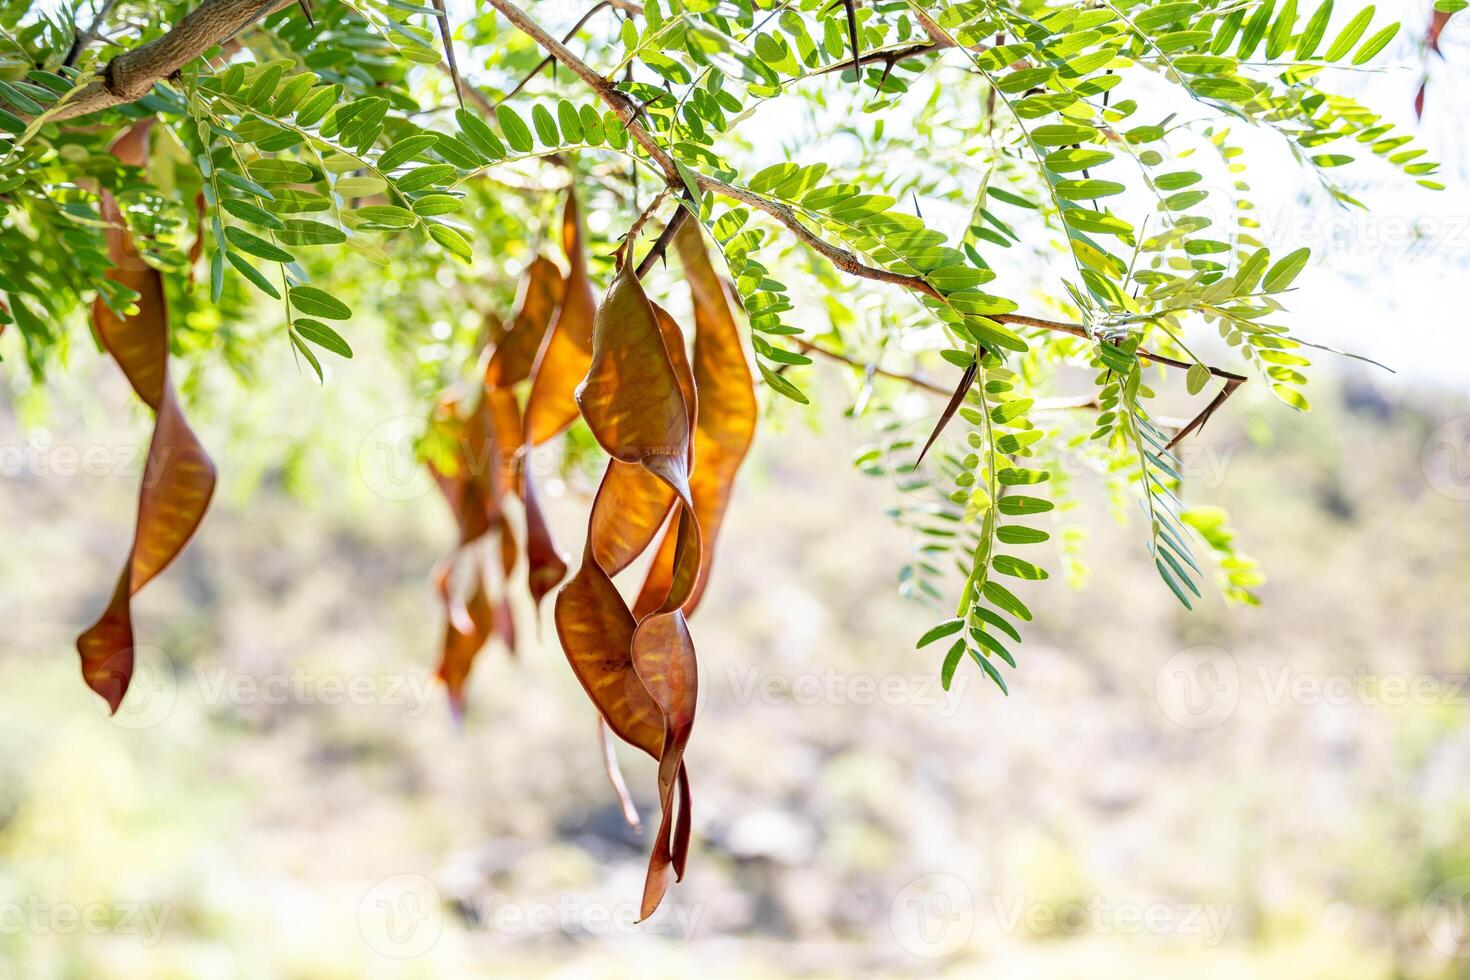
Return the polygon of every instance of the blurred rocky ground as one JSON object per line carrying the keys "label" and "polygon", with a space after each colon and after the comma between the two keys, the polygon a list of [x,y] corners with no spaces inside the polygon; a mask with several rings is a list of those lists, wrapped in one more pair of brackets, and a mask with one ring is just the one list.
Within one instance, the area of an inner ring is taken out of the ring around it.
{"label": "blurred rocky ground", "polygon": [[[489,648],[476,666],[461,729],[430,679],[442,623],[427,575],[453,538],[448,514],[424,484],[384,483],[370,457],[388,400],[295,381],[269,411],[238,392],[199,419],[227,481],[199,539],[135,604],[143,664],[122,715],[109,720],[80,681],[71,642],[105,600],[129,535],[145,422],[107,378],[87,411],[0,398],[0,624],[0,975],[30,978],[291,978],[557,976],[1007,976],[1439,978],[1470,976],[1470,461],[1466,404],[1355,375],[1317,387],[1310,416],[1244,397],[1189,446],[1189,498],[1228,506],[1243,544],[1269,574],[1260,609],[1227,609],[1211,591],[1193,615],[1179,607],[1150,568],[1139,521],[1120,527],[1095,491],[1064,519],[1087,530],[1088,586],[1069,591],[1054,555],[1005,698],[968,663],[947,695],[937,685],[939,647],[916,652],[914,639],[943,616],[897,596],[894,576],[914,544],[883,516],[894,487],[854,472],[849,460],[872,432],[836,414],[767,423],[736,497],[706,602],[691,623],[701,655],[701,707],[689,753],[696,834],[687,876],[648,924],[633,926],[649,835],[625,827],[599,761],[593,713],[555,645],[549,613],[520,600],[521,657]],[[564,551],[579,554],[583,489],[575,481],[549,502]],[[622,751],[624,770],[645,818],[655,814],[653,764]]]}

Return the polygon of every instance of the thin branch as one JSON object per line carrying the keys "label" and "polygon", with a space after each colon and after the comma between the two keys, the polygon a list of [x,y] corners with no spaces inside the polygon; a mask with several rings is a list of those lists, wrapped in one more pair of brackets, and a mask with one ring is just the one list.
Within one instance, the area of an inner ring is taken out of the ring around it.
{"label": "thin branch", "polygon": [[434,8],[437,12],[435,17],[441,37],[448,68],[455,88],[456,96],[461,109],[464,105],[464,84],[458,68],[457,61],[453,46],[447,8],[444,0],[433,0]]}
{"label": "thin branch", "polygon": [[804,353],[815,353],[863,371],[870,371],[874,374],[905,383],[913,387],[946,397],[952,395],[952,390],[919,376],[908,375],[887,370],[874,364],[867,364],[830,349],[800,338],[793,338],[796,344]]}
{"label": "thin branch", "polygon": [[922,462],[928,451],[944,430],[965,399],[978,374],[979,366],[979,358],[971,361],[965,369],[957,386],[920,452],[917,462]]}
{"label": "thin branch", "polygon": [[[795,343],[804,353],[814,353],[856,369],[903,383],[920,390],[942,396],[952,395],[950,390],[922,376],[905,374],[860,361],[821,345],[801,338],[795,338]],[[1101,406],[1094,394],[1037,399],[1031,411],[1096,410]],[[1162,423],[1169,427],[1179,427],[1175,423],[1181,420],[1170,420]]]}
{"label": "thin branch", "polygon": [[[665,187],[639,215],[623,236],[623,247],[631,248],[642,228],[654,215],[670,192],[671,188]],[[627,258],[631,258],[630,254]]]}
{"label": "thin branch", "polygon": [[[510,0],[489,0],[490,4],[515,26],[578,76],[614,111],[631,137],[659,167],[671,187],[682,179],[672,157],[638,120],[638,108],[633,101],[551,35]],[[945,297],[923,277],[892,272],[866,264],[853,253],[830,243],[806,227],[791,207],[713,177],[690,170],[698,189],[739,201],[776,219],[807,245],[824,256],[840,270],[856,277],[897,285],[942,302]],[[1089,340],[1094,339],[1085,326],[1018,314],[1000,314],[989,318],[998,322],[1058,332]],[[953,46],[946,32],[921,12],[919,22],[936,45]],[[1138,355],[1154,362],[1186,370],[1192,364],[1139,349]],[[1247,378],[1210,366],[1209,373],[1237,386]]]}
{"label": "thin branch", "polygon": [[62,63],[66,67],[72,67],[85,47],[93,40],[101,36],[101,29],[116,0],[103,0],[90,26],[83,32],[76,36]]}
{"label": "thin branch", "polygon": [[[928,42],[914,44],[890,50],[871,50],[863,54],[858,60],[860,64],[884,63],[888,73],[898,63],[923,54],[952,47],[949,43]],[[853,63],[850,59],[810,72],[813,77],[852,69]]]}
{"label": "thin branch", "polygon": [[[569,43],[581,29],[597,12],[606,7],[615,6],[608,0],[598,0],[566,33],[561,40],[563,44]],[[509,92],[500,101],[506,102],[517,94],[548,65],[553,63],[555,59],[553,55],[548,54]]]}
{"label": "thin branch", "polygon": [[669,246],[680,229],[690,216],[689,206],[681,203],[645,256],[640,262],[636,270],[637,275],[641,278],[647,275],[652,269],[656,261],[664,257]]}
{"label": "thin branch", "polygon": [[680,178],[673,159],[636,119],[638,110],[632,100],[584,62],[564,44],[548,33],[518,6],[508,0],[489,0],[490,4],[515,27],[532,39],[580,78],[613,110],[629,134],[659,167],[670,183],[677,182]]}
{"label": "thin branch", "polygon": [[[1140,348],[1137,352],[1139,356],[1156,363],[1180,369],[1188,370],[1194,366],[1193,362],[1184,361],[1156,354]],[[1210,374],[1227,382],[1237,385],[1247,382],[1248,378],[1242,375],[1205,365]]]}
{"label": "thin branch", "polygon": [[1200,430],[1234,393],[1240,384],[1244,383],[1244,379],[1227,380],[1222,390],[1211,401],[1202,412],[1180,430],[1165,448],[1172,451],[1179,443],[1190,435]]}
{"label": "thin branch", "polygon": [[861,53],[856,11],[853,0],[841,0],[845,10],[850,39],[850,45],[853,57],[852,66],[858,81],[861,81],[860,67],[861,63]]}
{"label": "thin branch", "polygon": [[205,0],[165,35],[115,57],[106,67],[101,81],[90,84],[47,118],[53,121],[71,119],[142,98],[157,81],[168,77],[238,31],[280,8],[292,4],[296,0]]}

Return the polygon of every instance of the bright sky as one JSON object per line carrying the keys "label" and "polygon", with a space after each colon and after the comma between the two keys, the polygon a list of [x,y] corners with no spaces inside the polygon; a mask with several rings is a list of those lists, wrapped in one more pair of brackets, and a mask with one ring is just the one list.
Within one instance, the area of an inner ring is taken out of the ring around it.
{"label": "bright sky", "polygon": [[[1288,248],[1309,245],[1321,255],[1301,278],[1290,300],[1294,327],[1302,336],[1366,354],[1399,370],[1398,383],[1417,384],[1432,382],[1470,392],[1470,304],[1462,291],[1470,274],[1470,137],[1464,129],[1470,94],[1470,20],[1456,15],[1441,42],[1446,59],[1431,58],[1429,91],[1423,123],[1414,121],[1413,100],[1423,73],[1422,30],[1409,34],[1409,25],[1427,23],[1430,2],[1413,0],[1400,15],[1406,27],[1391,49],[1399,68],[1347,78],[1342,88],[1419,136],[1432,159],[1441,160],[1445,191],[1429,192],[1404,179],[1376,180],[1357,195],[1369,210],[1345,210],[1317,197],[1304,207],[1301,199],[1302,171],[1267,140],[1256,140],[1263,146],[1250,173],[1259,208],[1276,218],[1272,244]],[[1321,364],[1329,354],[1313,357]]]}
{"label": "bright sky", "polygon": [[[1279,135],[1235,127],[1236,142],[1247,148],[1253,194],[1267,242],[1278,255],[1307,244],[1316,257],[1288,300],[1293,331],[1306,339],[1358,352],[1396,368],[1397,378],[1381,375],[1384,382],[1417,385],[1431,383],[1470,391],[1470,301],[1460,292],[1470,271],[1470,139],[1461,127],[1470,115],[1470,10],[1453,18],[1442,40],[1445,58],[1429,58],[1430,88],[1423,123],[1414,120],[1413,100],[1426,66],[1422,40],[1433,0],[1398,0],[1381,6],[1378,23],[1399,16],[1405,28],[1378,61],[1381,71],[1329,72],[1328,82],[1418,134],[1432,159],[1442,161],[1445,192],[1428,192],[1386,167],[1354,166],[1344,171],[1367,211],[1341,208],[1321,193],[1303,193],[1315,184],[1285,151]],[[802,162],[814,162],[802,147],[820,140],[796,107],[780,102],[763,110],[762,124],[781,136],[771,146],[774,160],[790,154]],[[542,1],[535,9],[550,25],[574,19],[586,6],[577,0]],[[1333,31],[1367,0],[1338,0],[1332,23]],[[467,13],[467,2],[450,4],[453,17]],[[1313,360],[1324,367],[1333,355],[1313,351]]]}

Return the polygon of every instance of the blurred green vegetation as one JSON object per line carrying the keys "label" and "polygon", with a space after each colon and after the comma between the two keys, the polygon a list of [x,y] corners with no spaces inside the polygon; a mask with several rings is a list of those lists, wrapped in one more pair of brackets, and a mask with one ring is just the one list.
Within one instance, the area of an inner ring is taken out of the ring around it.
{"label": "blurred green vegetation", "polygon": [[[1009,698],[972,676],[947,697],[936,686],[939,653],[912,649],[933,614],[897,596],[893,576],[914,543],[881,515],[897,491],[850,469],[867,424],[830,415],[769,420],[738,492],[708,601],[692,622],[702,655],[702,705],[690,752],[697,848],[687,877],[650,924],[632,928],[646,838],[623,827],[599,761],[591,710],[556,648],[545,609],[539,637],[523,599],[521,659],[488,648],[472,676],[467,723],[457,732],[430,676],[442,623],[426,576],[454,534],[437,496],[385,499],[370,440],[399,411],[392,382],[372,377],[371,351],[328,388],[289,373],[249,391],[219,384],[197,415],[227,483],[197,542],[137,603],[146,670],[119,719],[108,719],[80,681],[71,638],[105,594],[131,523],[136,471],[66,472],[64,447],[122,458],[147,429],[114,377],[59,379],[45,404],[3,397],[0,584],[0,975],[29,978],[312,978],[585,975],[707,976],[856,975],[1444,978],[1470,976],[1470,917],[1454,879],[1470,874],[1470,640],[1470,505],[1435,491],[1423,468],[1431,432],[1468,406],[1354,374],[1322,386],[1306,418],[1245,396],[1192,444],[1200,495],[1227,505],[1244,544],[1269,573],[1259,609],[1227,609],[1215,595],[1189,615],[1157,583],[1138,526],[1119,527],[1085,473],[1075,475],[1081,505],[1057,519],[1087,532],[1088,587],[1041,602]],[[1227,652],[1238,676],[1234,711],[1198,730],[1177,724],[1159,690],[1179,651],[1208,646]],[[589,484],[574,469],[549,503],[564,550],[575,552]],[[635,796],[654,783],[647,760],[623,756]],[[1391,678],[1421,681],[1416,697],[1386,697]]]}

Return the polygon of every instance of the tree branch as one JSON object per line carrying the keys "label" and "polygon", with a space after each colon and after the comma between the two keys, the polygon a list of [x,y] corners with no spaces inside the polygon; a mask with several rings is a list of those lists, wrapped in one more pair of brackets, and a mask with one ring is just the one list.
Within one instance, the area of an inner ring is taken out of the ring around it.
{"label": "tree branch", "polygon": [[868,364],[812,342],[799,338],[794,338],[796,344],[804,353],[814,353],[863,371],[870,371],[874,374],[905,383],[913,387],[935,394],[947,397],[951,395],[953,391],[920,376],[908,375],[888,370],[873,364]]}
{"label": "tree branch", "polygon": [[626,130],[658,166],[671,184],[680,180],[677,168],[672,158],[637,120],[637,108],[632,100],[584,62],[564,44],[548,33],[521,9],[509,0],[490,0],[490,4],[515,27],[532,39],[580,78],[608,105],[623,123]]}
{"label": "tree branch", "polygon": [[[663,257],[674,237],[690,215],[689,206],[681,203],[667,223],[654,244],[640,262],[636,271],[640,278],[646,276],[652,269],[656,261]],[[687,192],[684,200],[688,200]]]}
{"label": "tree branch", "polygon": [[154,83],[171,75],[241,29],[296,0],[205,0],[201,5],[187,15],[165,35],[115,57],[105,68],[102,80],[88,86],[48,116],[51,121],[71,119],[118,105],[133,102],[147,94]]}
{"label": "tree branch", "polygon": [[62,63],[66,67],[73,66],[83,50],[91,41],[99,36],[103,25],[114,4],[115,0],[103,0],[94,17],[91,24],[84,32],[77,34]]}
{"label": "tree branch", "polygon": [[1200,414],[1182,428],[1168,444],[1166,450],[1172,451],[1177,445],[1190,435],[1202,429],[1217,410],[1222,407],[1245,379],[1235,380],[1227,380],[1222,389]]}
{"label": "tree branch", "polygon": [[[599,0],[565,33],[562,39],[563,44],[569,43],[589,20],[601,9],[613,5],[607,0]],[[500,101],[506,102],[517,94],[548,65],[555,60],[554,55],[548,54],[509,92]]]}
{"label": "tree branch", "polygon": [[[671,187],[682,179],[672,157],[638,120],[638,107],[610,81],[603,77],[509,0],[489,0],[492,7],[585,82],[615,112],[629,134],[662,171]],[[806,245],[823,255],[841,271],[857,277],[897,285],[942,302],[945,297],[923,277],[897,273],[866,264],[853,253],[828,242],[805,226],[791,207],[716,178],[690,170],[698,188],[745,204],[776,219]],[[1018,314],[1002,314],[989,317],[998,322],[1062,333],[1084,339],[1093,340],[1085,326]],[[1217,401],[1221,404],[1246,377],[1210,366],[1210,374],[1227,381],[1227,389]],[[936,46],[953,46],[946,35],[929,17],[920,15],[920,23]],[[1150,361],[1186,370],[1192,365],[1139,348],[1138,355]],[[1202,426],[1219,404],[1213,403],[1174,442]]]}

